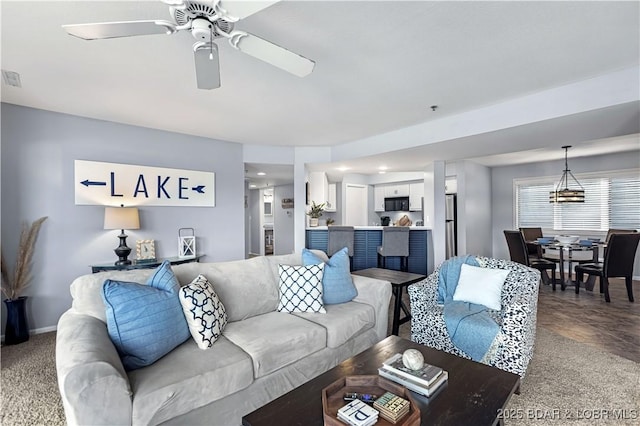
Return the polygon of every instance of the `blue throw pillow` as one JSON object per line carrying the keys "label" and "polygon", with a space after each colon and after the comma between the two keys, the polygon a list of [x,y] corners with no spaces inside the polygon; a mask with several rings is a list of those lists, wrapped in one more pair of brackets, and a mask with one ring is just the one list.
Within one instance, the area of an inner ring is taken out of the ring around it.
{"label": "blue throw pillow", "polygon": [[303,247],[302,256],[303,265],[306,266],[325,263],[324,272],[322,280],[323,290],[323,301],[325,305],[345,303],[350,301],[358,295],[350,273],[350,265],[347,247],[345,247],[337,252],[326,262],[309,250]]}
{"label": "blue throw pillow", "polygon": [[119,353],[126,370],[134,370],[151,364],[165,355],[190,337],[190,333],[179,298],[179,283],[172,270],[169,262],[165,261],[156,270],[145,285],[136,283],[117,281],[106,279],[103,285],[102,295],[106,308],[107,327],[109,335]]}

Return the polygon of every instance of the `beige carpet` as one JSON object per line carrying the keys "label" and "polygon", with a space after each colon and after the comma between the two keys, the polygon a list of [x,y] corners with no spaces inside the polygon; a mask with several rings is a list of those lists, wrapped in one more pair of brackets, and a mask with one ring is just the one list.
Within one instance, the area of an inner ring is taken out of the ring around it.
{"label": "beige carpet", "polygon": [[[513,396],[508,406],[510,417],[504,422],[509,425],[584,424],[639,425],[640,418],[640,366],[632,361],[609,354],[565,338],[542,328],[538,328],[534,358],[522,385],[522,394]],[[3,426],[16,425],[64,425],[64,417],[57,386],[55,371],[55,332],[32,336],[28,342],[19,345],[2,347],[1,354],[1,390],[2,398],[0,422]],[[401,334],[407,336],[409,323],[401,327]],[[629,418],[613,419],[614,415],[621,415]],[[546,415],[547,419],[535,419]]]}

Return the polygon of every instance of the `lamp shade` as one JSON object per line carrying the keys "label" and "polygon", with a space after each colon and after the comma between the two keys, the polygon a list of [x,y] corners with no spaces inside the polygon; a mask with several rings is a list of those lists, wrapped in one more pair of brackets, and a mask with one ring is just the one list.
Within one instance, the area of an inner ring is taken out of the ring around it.
{"label": "lamp shade", "polygon": [[140,227],[138,209],[134,207],[105,207],[104,225],[104,229],[139,229]]}

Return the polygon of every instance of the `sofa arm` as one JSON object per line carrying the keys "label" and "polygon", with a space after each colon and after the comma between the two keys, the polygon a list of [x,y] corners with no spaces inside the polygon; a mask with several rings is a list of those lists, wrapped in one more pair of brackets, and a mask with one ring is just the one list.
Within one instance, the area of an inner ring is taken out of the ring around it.
{"label": "sofa arm", "polygon": [[132,421],[132,402],[129,381],[117,352],[109,337],[105,323],[91,316],[68,311],[61,316],[58,324],[56,342],[56,365],[58,384],[63,403],[67,425],[130,425]]}
{"label": "sofa arm", "polygon": [[376,315],[376,332],[380,341],[387,336],[388,320],[388,313],[392,292],[391,284],[387,281],[380,280],[356,275],[352,275],[353,282],[359,294],[352,300],[356,302],[367,304],[373,307]]}

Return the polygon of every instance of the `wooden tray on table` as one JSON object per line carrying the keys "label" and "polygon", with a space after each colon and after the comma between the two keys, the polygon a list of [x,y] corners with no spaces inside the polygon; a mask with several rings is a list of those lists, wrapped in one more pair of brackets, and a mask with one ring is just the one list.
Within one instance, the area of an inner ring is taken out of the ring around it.
{"label": "wooden tray on table", "polygon": [[322,390],[323,417],[325,426],[343,426],[346,424],[337,418],[337,411],[347,403],[343,400],[344,393],[351,393],[351,392],[372,394],[381,396],[388,391],[410,401],[410,409],[408,414],[394,424],[379,416],[376,426],[420,426],[420,411],[408,390],[403,386],[391,381],[377,375],[360,375],[358,376],[347,376],[340,379],[328,386]]}

